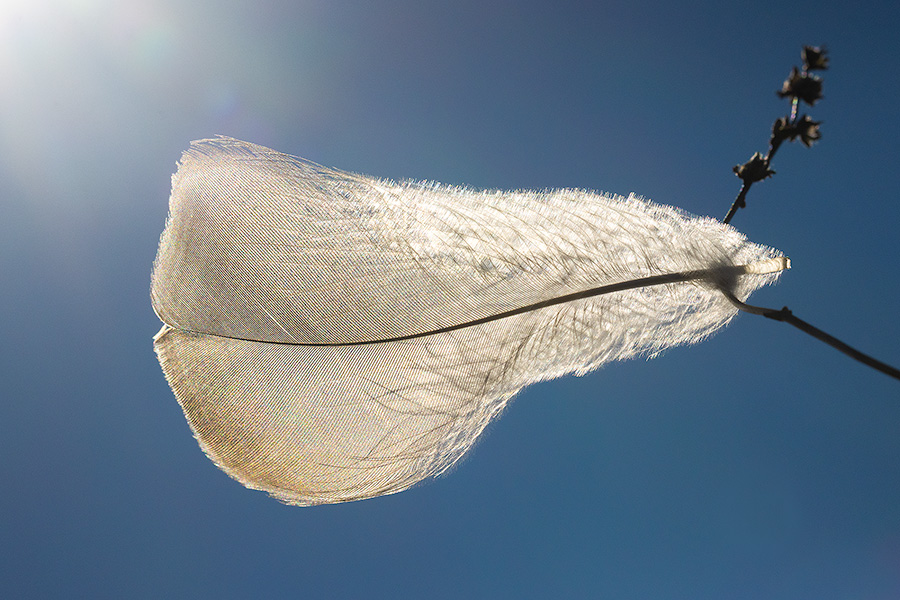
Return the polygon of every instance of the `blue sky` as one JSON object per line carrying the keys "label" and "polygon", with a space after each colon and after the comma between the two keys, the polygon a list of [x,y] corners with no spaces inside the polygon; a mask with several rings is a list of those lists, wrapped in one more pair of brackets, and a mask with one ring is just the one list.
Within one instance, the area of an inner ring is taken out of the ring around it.
{"label": "blue sky", "polygon": [[462,463],[447,475],[399,495],[314,509],[287,507],[226,477],[199,450],[153,355],[151,338],[160,325],[149,304],[149,274],[166,215],[170,176],[188,141],[224,133],[339,168],[383,177],[427,179],[482,188],[578,187],[643,196],[702,215],[723,216],[740,185],[730,168],[766,146],[770,124],[788,108],[775,94],[805,44],[827,43],[833,57],[822,102],[809,113],[824,122],[822,142],[810,149],[789,145],[775,159],[776,178],[759,185],[733,223],[753,240],[787,252],[795,267],[776,285],[753,296],[755,304],[791,307],[797,315],[890,363],[900,364],[900,320],[897,316],[900,206],[895,178],[899,127],[895,2],[669,3],[480,2],[198,1],[9,0],[0,7],[0,354],[0,481],[0,596],[14,598],[399,598],[780,598],[892,599],[900,596],[900,385],[784,325],[746,314],[700,345],[534,386],[520,395]]}

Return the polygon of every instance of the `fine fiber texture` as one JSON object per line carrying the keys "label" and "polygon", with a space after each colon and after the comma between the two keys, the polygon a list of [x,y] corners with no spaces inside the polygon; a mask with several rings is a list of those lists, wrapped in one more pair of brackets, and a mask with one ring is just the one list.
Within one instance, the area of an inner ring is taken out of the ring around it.
{"label": "fine fiber texture", "polygon": [[[582,374],[610,361],[655,354],[671,346],[698,342],[726,324],[737,312],[722,288],[743,301],[758,287],[774,282],[786,262],[777,251],[751,243],[731,226],[637,198],[611,197],[581,190],[531,191],[485,191],[420,182],[394,182],[334,170],[246,142],[224,137],[194,142],[182,158],[173,179],[169,213],[152,274],[152,306],[165,325],[153,340],[162,368],[203,450],[219,467],[249,488],[264,490],[285,503],[307,505],[357,500],[397,492],[447,469],[469,449],[486,426],[525,385],[571,373]],[[577,292],[670,273],[693,273],[683,281],[641,286],[545,306],[490,320],[494,316]],[[741,269],[762,262],[777,267]]]}

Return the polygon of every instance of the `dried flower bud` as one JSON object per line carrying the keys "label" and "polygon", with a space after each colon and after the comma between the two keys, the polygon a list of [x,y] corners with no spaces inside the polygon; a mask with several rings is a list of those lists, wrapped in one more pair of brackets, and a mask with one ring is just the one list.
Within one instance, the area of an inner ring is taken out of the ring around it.
{"label": "dried flower bud", "polygon": [[777,119],[773,125],[771,142],[772,146],[777,148],[784,140],[795,141],[798,137],[805,146],[809,147],[822,136],[819,130],[820,122],[814,121],[804,114],[800,119],[793,123],[784,117]]}
{"label": "dried flower bud", "polygon": [[828,70],[829,57],[827,55],[827,50],[823,47],[817,47],[805,46],[803,49],[801,54],[804,65],[804,69],[808,71],[817,70]]}
{"label": "dried flower bud", "polygon": [[745,184],[761,181],[775,174],[776,173],[768,168],[768,164],[764,157],[758,152],[751,157],[751,159],[742,165],[738,165],[733,168],[734,173],[743,180]]}
{"label": "dried flower bud", "polygon": [[787,139],[792,138],[793,127],[789,122],[788,118],[784,117],[781,117],[774,122],[772,129],[772,134],[771,143],[774,145],[779,144]]}
{"label": "dried flower bud", "polygon": [[800,72],[795,65],[792,69],[791,75],[783,84],[782,90],[776,93],[781,97],[795,97],[803,101],[812,106],[818,100],[822,98],[822,81],[818,76]]}
{"label": "dried flower bud", "polygon": [[821,138],[821,134],[819,128],[821,122],[817,122],[810,119],[807,115],[803,115],[794,125],[791,137],[791,141],[798,137],[805,146],[810,147],[813,143]]}

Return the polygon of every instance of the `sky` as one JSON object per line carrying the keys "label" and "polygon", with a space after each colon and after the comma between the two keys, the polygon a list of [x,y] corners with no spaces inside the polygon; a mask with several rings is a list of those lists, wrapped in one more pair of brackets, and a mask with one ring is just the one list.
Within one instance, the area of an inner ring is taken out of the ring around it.
{"label": "sky", "polygon": [[900,384],[783,324],[746,314],[703,343],[526,388],[468,455],[448,473],[402,493],[359,502],[310,508],[288,507],[227,477],[199,449],[153,354],[152,337],[161,326],[149,303],[150,271],[166,216],[171,173],[190,141],[225,134],[346,170],[399,180],[408,178],[494,189],[574,187],[642,196],[701,215],[722,218],[740,186],[731,168],[766,148],[771,123],[788,109],[775,94],[805,44],[827,44],[832,58],[822,101],[806,111],[822,125],[822,141],[809,150],[795,143],[778,151],[774,178],[758,185],[732,223],[755,241],[790,255],[794,268],[751,299],[757,305],[791,308],[796,315],[890,364],[899,365],[900,204],[896,185],[899,9],[895,2],[494,2],[332,1],[7,0],[0,5],[0,455],[0,596],[11,598],[329,598],[896,599],[900,588]]}

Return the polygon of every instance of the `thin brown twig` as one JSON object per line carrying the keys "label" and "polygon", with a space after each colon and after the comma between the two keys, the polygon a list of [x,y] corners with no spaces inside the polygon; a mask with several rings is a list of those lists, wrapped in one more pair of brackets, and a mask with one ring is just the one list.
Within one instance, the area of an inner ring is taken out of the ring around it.
{"label": "thin brown twig", "polygon": [[795,316],[789,308],[775,309],[760,307],[746,304],[737,299],[729,290],[723,290],[724,294],[736,307],[745,312],[760,315],[773,320],[788,323],[856,360],[895,379],[900,380],[900,370],[876,359],[852,347],[838,339]]}
{"label": "thin brown twig", "polygon": [[[784,139],[776,134],[779,122],[777,120],[770,139],[768,152],[760,161],[754,161],[758,155],[754,156],[747,164],[735,168],[737,174],[741,177],[741,172],[744,168],[751,167],[761,171],[761,175],[750,175],[742,177],[742,186],[723,221],[728,224],[740,208],[746,208],[746,197],[752,184],[774,174],[770,167],[772,160]],[[795,127],[797,123],[798,113],[797,107],[800,102],[796,97],[792,102],[792,108],[787,127]]]}

